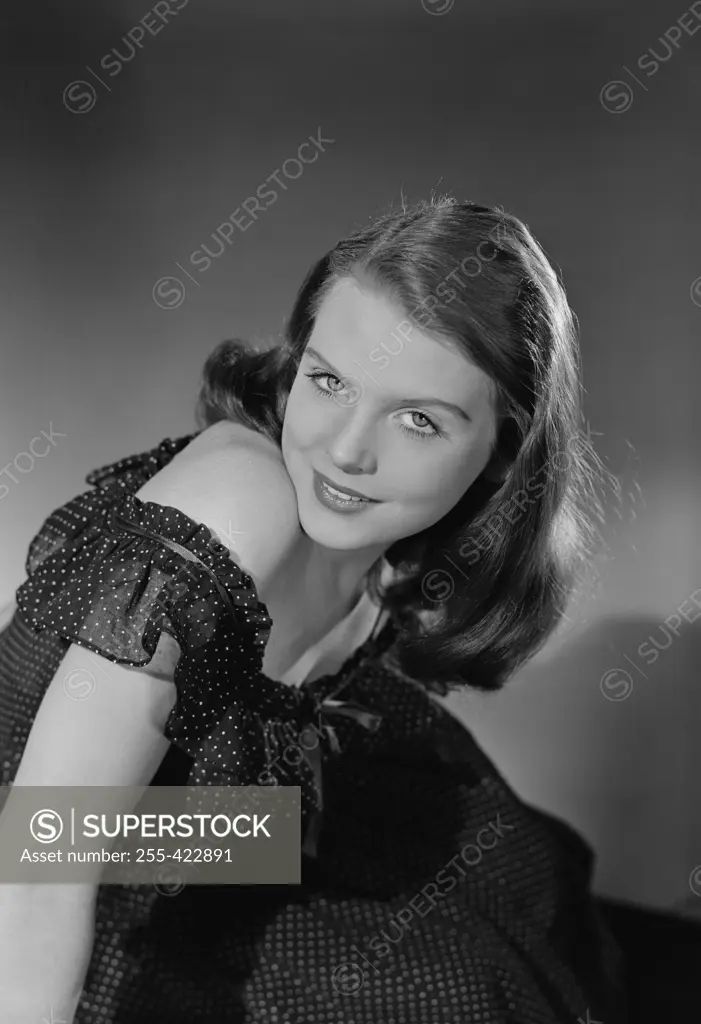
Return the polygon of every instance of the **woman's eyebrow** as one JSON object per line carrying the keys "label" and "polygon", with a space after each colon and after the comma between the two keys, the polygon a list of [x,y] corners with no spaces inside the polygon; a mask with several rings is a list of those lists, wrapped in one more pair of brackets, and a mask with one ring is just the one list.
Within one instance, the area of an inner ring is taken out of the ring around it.
{"label": "woman's eyebrow", "polygon": [[471,422],[471,418],[466,411],[459,406],[451,402],[434,397],[404,397],[398,400],[399,404],[431,405],[440,406],[464,419],[468,422]]}
{"label": "woman's eyebrow", "polygon": [[[400,404],[433,405],[440,406],[452,412],[468,422],[472,422],[471,418],[466,411],[459,406],[451,402],[435,397],[425,396],[427,397],[404,397],[394,400],[393,403]],[[337,371],[335,367],[313,347],[308,345],[303,354],[314,358],[325,365],[337,377],[342,380],[344,375]]]}

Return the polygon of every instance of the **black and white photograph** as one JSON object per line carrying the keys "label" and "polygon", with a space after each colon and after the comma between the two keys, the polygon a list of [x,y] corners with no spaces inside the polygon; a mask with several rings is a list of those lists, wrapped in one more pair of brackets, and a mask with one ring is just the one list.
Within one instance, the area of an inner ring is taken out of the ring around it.
{"label": "black and white photograph", "polygon": [[701,0],[677,7],[663,0],[89,0],[3,7],[0,171],[2,335],[0,354],[0,1024],[698,1024],[701,1020],[701,255]]}

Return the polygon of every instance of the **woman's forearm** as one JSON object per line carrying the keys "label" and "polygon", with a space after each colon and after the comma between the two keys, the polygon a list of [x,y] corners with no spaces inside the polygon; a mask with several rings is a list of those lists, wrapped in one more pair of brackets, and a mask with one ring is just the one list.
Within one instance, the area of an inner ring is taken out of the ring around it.
{"label": "woman's forearm", "polygon": [[96,887],[92,885],[47,884],[20,885],[0,884],[0,1020],[21,1024],[37,1024],[42,1020],[72,1022],[80,997],[93,946]]}

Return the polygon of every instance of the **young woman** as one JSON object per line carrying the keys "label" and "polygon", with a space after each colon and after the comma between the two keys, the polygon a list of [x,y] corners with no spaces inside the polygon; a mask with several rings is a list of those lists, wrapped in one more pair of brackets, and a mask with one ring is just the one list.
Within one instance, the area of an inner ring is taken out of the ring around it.
{"label": "young woman", "polygon": [[[0,639],[2,783],[24,785],[301,785],[304,854],[301,886],[188,885],[175,899],[150,886],[4,886],[0,916],[1,1019],[26,1024],[61,1011],[79,1024],[176,1024],[268,1021],[558,1024],[625,1020],[619,951],[602,925],[589,890],[594,854],[576,831],[520,800],[439,697],[463,686],[495,691],[553,632],[595,535],[597,460],[581,430],[578,342],[565,293],[541,248],[517,217],[450,198],[435,198],[386,215],[339,243],[313,267],[301,288],[282,345],[264,352],[225,342],[208,358],[198,410],[198,431],[90,473],[91,488],[50,515],[31,545],[15,614]],[[67,700],[67,681],[97,671],[101,679],[90,700]],[[320,736],[318,758],[285,754],[310,749],[302,739],[311,724]]]}

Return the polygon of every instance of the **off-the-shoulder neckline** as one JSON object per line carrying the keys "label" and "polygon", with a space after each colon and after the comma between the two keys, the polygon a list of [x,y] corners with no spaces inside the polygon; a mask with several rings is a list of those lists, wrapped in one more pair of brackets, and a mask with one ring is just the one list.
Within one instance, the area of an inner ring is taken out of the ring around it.
{"label": "off-the-shoulder neckline", "polygon": [[[228,575],[244,579],[248,590],[255,605],[254,611],[267,618],[272,628],[274,622],[264,601],[259,597],[256,582],[252,575],[235,561],[229,548],[221,543],[206,523],[198,522],[177,507],[141,499],[132,493],[125,493],[113,509],[113,515],[117,518],[127,519],[132,527],[152,535],[153,539],[162,541],[167,548],[174,544],[183,548],[200,561],[217,579],[220,585],[224,585],[213,565],[210,565],[188,546],[197,534],[201,535],[203,544],[215,564],[219,558],[223,576]],[[313,679],[302,681],[295,689],[313,694],[315,698],[327,699],[337,695],[347,686],[352,674],[366,660],[390,645],[396,634],[396,625],[390,615],[377,634],[374,627],[369,637],[354,649],[335,672],[323,674]],[[144,514],[146,518],[159,520],[164,516],[182,527],[185,535],[181,540],[165,537],[157,531],[144,528],[141,522],[135,523],[126,515],[128,511]],[[290,688],[291,684],[270,677],[261,668],[257,670],[262,680],[270,685]],[[261,644],[261,659],[268,640],[266,636]]]}

